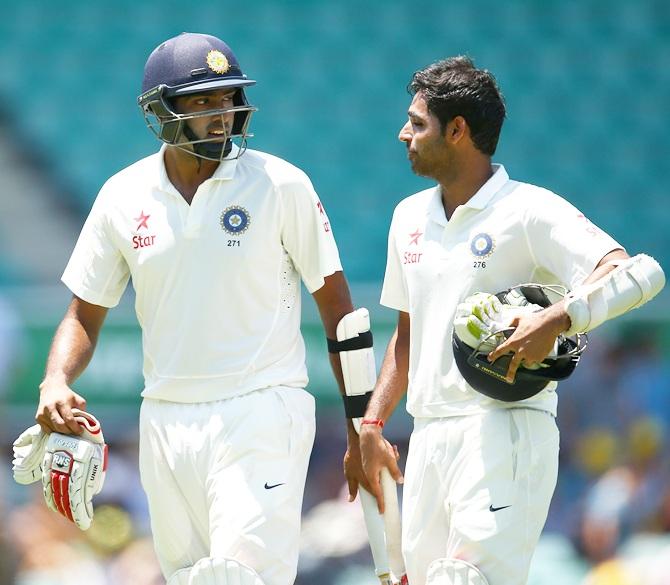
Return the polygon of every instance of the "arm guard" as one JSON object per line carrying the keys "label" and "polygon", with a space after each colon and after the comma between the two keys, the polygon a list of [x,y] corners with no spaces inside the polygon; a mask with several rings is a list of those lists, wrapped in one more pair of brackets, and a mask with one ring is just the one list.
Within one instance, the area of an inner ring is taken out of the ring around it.
{"label": "arm guard", "polygon": [[328,339],[328,348],[330,353],[339,353],[343,376],[346,396],[344,397],[345,411],[347,418],[352,418],[357,431],[361,430],[359,418],[363,417],[376,381],[376,369],[374,355],[372,335],[370,329],[369,313],[367,309],[362,308],[345,315],[339,322],[336,329],[337,341]]}
{"label": "arm guard", "polygon": [[572,324],[565,335],[569,336],[578,333],[588,332],[608,320],[619,316],[646,303],[659,293],[665,285],[665,276],[659,264],[649,255],[639,254],[631,258],[612,261],[617,267],[595,282],[581,286],[566,295],[565,308]]}

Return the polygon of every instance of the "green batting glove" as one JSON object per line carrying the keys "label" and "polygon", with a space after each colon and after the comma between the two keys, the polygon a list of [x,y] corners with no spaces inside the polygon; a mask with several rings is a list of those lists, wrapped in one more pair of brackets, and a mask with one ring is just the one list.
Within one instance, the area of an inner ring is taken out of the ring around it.
{"label": "green batting glove", "polygon": [[480,346],[486,338],[487,342],[480,348],[485,351],[490,351],[498,345],[499,341],[496,337],[489,337],[494,333],[500,330],[500,319],[502,315],[502,304],[495,295],[480,292],[469,296],[461,303],[457,307],[454,322],[454,328],[459,338],[468,345],[474,348]]}

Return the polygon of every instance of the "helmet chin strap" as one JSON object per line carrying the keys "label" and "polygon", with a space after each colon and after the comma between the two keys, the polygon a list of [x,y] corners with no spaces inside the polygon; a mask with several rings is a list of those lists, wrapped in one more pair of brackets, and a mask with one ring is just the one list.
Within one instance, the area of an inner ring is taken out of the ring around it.
{"label": "helmet chin strap", "polygon": [[[229,137],[223,143],[214,141],[208,142],[194,142],[199,139],[188,126],[185,123],[182,132],[190,143],[194,155],[205,159],[219,161],[223,160],[232,151],[232,141]],[[177,142],[176,146],[180,146]]]}

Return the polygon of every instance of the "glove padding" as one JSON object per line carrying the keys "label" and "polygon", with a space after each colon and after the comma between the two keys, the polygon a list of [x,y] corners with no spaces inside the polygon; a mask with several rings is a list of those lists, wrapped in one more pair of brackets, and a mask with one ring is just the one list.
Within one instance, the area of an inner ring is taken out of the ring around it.
{"label": "glove padding", "polygon": [[18,483],[27,484],[35,482],[41,478],[45,500],[48,507],[73,522],[82,530],[87,530],[90,526],[93,516],[92,499],[103,487],[107,464],[107,449],[99,422],[92,414],[73,408],[74,417],[83,430],[81,435],[66,435],[54,432],[50,434],[44,433],[39,425],[35,425],[24,431],[14,443],[14,459],[13,464],[14,478]]}
{"label": "glove padding", "polygon": [[541,306],[534,304],[529,304],[522,306],[513,306],[504,304],[493,294],[479,292],[469,296],[457,306],[454,322],[454,328],[459,338],[469,346],[483,352],[490,352],[505,340],[504,331],[509,329],[514,318],[520,315],[541,310]]}
{"label": "glove padding", "polygon": [[35,482],[42,478],[42,463],[46,445],[49,435],[42,431],[40,425],[36,424],[25,430],[13,443],[13,476],[16,482],[20,484],[27,485]]}

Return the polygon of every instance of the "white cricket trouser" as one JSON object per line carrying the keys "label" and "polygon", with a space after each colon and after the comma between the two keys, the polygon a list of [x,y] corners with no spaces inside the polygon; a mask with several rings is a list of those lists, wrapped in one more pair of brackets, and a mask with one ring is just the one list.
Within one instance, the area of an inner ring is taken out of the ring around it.
{"label": "white cricket trouser", "polygon": [[558,472],[559,433],[553,415],[537,410],[517,408],[495,410],[485,414],[431,419],[416,419],[408,453],[403,492],[403,548],[409,583],[425,583],[428,566],[437,558],[459,558],[474,564],[493,585],[522,585],[526,583],[531,559],[546,519]]}
{"label": "white cricket trouser", "polygon": [[302,389],[277,387],[255,391],[235,398],[213,402],[190,404],[145,399],[142,404],[140,418],[140,469],[143,487],[147,493],[155,548],[162,571],[166,578],[181,568],[191,566],[204,557],[232,557],[256,570],[266,585],[291,585],[296,577],[302,500],[309,458],[315,434],[314,398]]}

